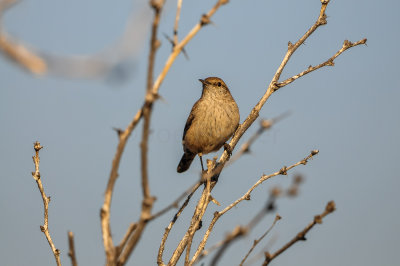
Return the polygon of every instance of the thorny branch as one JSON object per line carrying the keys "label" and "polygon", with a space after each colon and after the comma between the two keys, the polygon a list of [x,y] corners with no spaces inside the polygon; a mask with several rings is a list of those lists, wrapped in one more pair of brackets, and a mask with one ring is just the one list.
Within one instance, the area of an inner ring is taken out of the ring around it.
{"label": "thorny branch", "polygon": [[[128,139],[140,120],[145,115],[145,111],[159,98],[158,93],[161,84],[176,58],[191,39],[199,32],[201,28],[209,23],[211,18],[220,6],[228,2],[227,0],[218,0],[214,6],[208,13],[203,15],[199,23],[197,23],[194,27],[174,48],[167,60],[164,67],[156,80],[152,85],[152,89],[147,91],[145,101],[142,107],[138,111],[131,122],[125,130],[118,131],[119,135],[119,141],[115,155],[112,164],[110,175],[105,193],[103,206],[102,206],[100,214],[101,218],[101,225],[103,237],[103,242],[108,263],[111,263],[115,257],[115,250],[111,234],[110,219],[110,207],[115,183],[118,177],[118,172],[120,161]],[[141,217],[142,224],[140,222],[134,232],[143,230],[145,223],[150,216],[149,212],[147,217]],[[152,1],[151,3],[157,6],[160,1]],[[143,204],[150,206],[149,202],[144,202]],[[134,241],[130,239],[129,243],[134,243]],[[127,258],[128,253],[122,258]]]}
{"label": "thorny branch", "polygon": [[289,248],[295,243],[299,241],[305,241],[306,239],[305,237],[308,232],[309,231],[317,224],[321,224],[324,217],[329,214],[335,211],[336,207],[334,201],[329,201],[331,202],[328,202],[323,213],[320,214],[315,216],[312,222],[309,224],[292,239],[281,248],[275,252],[276,253],[271,254],[268,252],[265,253],[265,260],[263,264],[263,266],[267,265],[274,259],[282,253]]}
{"label": "thorny branch", "polygon": [[[271,95],[282,87],[279,81],[281,75],[290,58],[301,44],[319,27],[327,23],[325,11],[330,0],[321,0],[321,7],[319,15],[316,21],[298,41],[293,44],[289,41],[288,45],[288,49],[281,63],[271,81],[265,93],[256,105],[243,123],[239,126],[229,144],[232,150],[233,150],[242,136],[258,117],[261,109]],[[192,218],[191,225],[185,235],[181,240],[178,246],[175,250],[169,262],[170,265],[175,265],[179,259],[183,251],[187,246],[190,239],[188,236],[193,232],[194,233],[192,225],[200,222],[204,213],[200,211],[205,209],[210,201],[208,195],[211,192],[204,188],[201,198],[195,208],[195,212]],[[224,151],[218,162],[211,167],[203,177],[204,180],[215,180],[211,185],[210,189],[212,190],[215,185],[218,178],[226,163],[229,158],[228,152]],[[202,250],[208,237],[207,232],[189,264],[194,263]],[[367,43],[365,38],[353,44],[345,40],[346,47],[343,51],[354,46]],[[155,84],[155,88],[157,86],[158,79]],[[336,56],[340,55],[340,50]],[[213,224],[210,224],[210,228],[212,228]],[[209,23],[209,20],[204,20],[208,23]],[[198,221],[194,221],[193,219],[198,219]],[[309,73],[317,68],[309,71]],[[163,77],[159,79],[162,81]]]}
{"label": "thorny branch", "polygon": [[35,167],[35,172],[32,172],[32,176],[36,182],[42,197],[44,208],[44,225],[39,227],[44,234],[50,246],[55,258],[57,265],[59,266],[61,265],[60,256],[60,252],[55,246],[50,235],[50,233],[48,227],[48,210],[50,199],[45,193],[43,185],[41,181],[41,177],[39,169],[40,158],[39,157],[39,151],[43,148],[37,140],[34,144],[35,154],[36,155],[32,157]]}
{"label": "thorny branch", "polygon": [[250,200],[250,195],[254,189],[265,181],[275,176],[280,175],[287,175],[287,172],[293,168],[300,165],[306,165],[309,160],[320,152],[317,150],[313,150],[307,157],[300,161],[288,167],[284,166],[278,171],[272,174],[268,175],[263,175],[244,195],[229,205],[221,211],[214,213],[214,217],[210,223],[208,228],[191,261],[191,264],[195,263],[201,253],[202,252],[207,241],[215,224],[220,217],[244,200]]}
{"label": "thorny branch", "polygon": [[236,241],[249,234],[252,229],[261,221],[263,217],[272,212],[276,209],[276,201],[279,196],[286,196],[293,197],[297,195],[302,179],[301,175],[294,175],[292,183],[287,189],[283,190],[278,187],[273,187],[271,190],[265,205],[262,208],[246,225],[238,225],[230,232],[226,235],[224,239],[213,245],[206,250],[203,250],[196,263],[198,262],[213,251],[217,249],[216,253],[211,260],[210,266],[216,266],[223,255],[232,244]]}

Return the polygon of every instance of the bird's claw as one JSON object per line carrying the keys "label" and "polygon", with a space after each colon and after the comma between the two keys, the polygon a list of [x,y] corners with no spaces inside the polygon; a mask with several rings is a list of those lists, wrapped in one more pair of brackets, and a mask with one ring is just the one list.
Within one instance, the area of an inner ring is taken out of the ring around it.
{"label": "bird's claw", "polygon": [[228,143],[224,143],[224,149],[228,154],[229,158],[232,154],[232,148],[231,147]]}

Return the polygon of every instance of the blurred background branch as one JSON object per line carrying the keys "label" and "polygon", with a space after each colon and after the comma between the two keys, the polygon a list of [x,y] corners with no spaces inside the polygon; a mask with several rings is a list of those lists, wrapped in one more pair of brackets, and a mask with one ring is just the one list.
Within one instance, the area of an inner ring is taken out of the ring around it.
{"label": "blurred background branch", "polygon": [[[136,57],[140,52],[145,40],[147,32],[147,27],[150,21],[150,10],[147,5],[142,4],[139,10],[133,10],[127,20],[124,33],[111,45],[96,53],[84,55],[58,55],[36,48],[12,36],[4,29],[4,25],[0,24],[0,51],[18,65],[29,72],[36,75],[51,75],[69,78],[98,79],[102,79],[106,78],[117,81],[122,81],[130,76],[131,69],[127,70],[124,69],[129,61],[134,62]],[[16,0],[0,0],[0,16],[10,8],[14,7]]]}

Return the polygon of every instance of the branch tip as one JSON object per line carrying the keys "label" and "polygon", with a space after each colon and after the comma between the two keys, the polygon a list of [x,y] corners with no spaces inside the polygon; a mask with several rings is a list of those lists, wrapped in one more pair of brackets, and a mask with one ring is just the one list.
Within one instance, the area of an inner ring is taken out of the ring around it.
{"label": "branch tip", "polygon": [[163,2],[165,1],[161,0],[152,0],[150,1],[150,5],[154,10],[156,12],[160,12],[161,9],[163,5]]}
{"label": "branch tip", "polygon": [[336,210],[336,206],[334,201],[329,201],[326,206],[326,209],[325,209],[327,213],[331,213],[335,211]]}
{"label": "branch tip", "polygon": [[44,147],[40,145],[40,142],[36,141],[34,144],[34,148],[37,153],[39,150],[43,148]]}

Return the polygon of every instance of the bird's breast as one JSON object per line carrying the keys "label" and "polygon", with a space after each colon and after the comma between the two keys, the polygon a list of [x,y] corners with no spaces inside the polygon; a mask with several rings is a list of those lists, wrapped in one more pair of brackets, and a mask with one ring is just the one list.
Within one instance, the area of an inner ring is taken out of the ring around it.
{"label": "bird's breast", "polygon": [[184,141],[184,145],[193,152],[198,153],[203,153],[205,154],[220,149],[223,144],[232,136],[239,123],[239,110],[234,100],[220,99],[200,99],[195,110],[194,119],[186,134]]}

